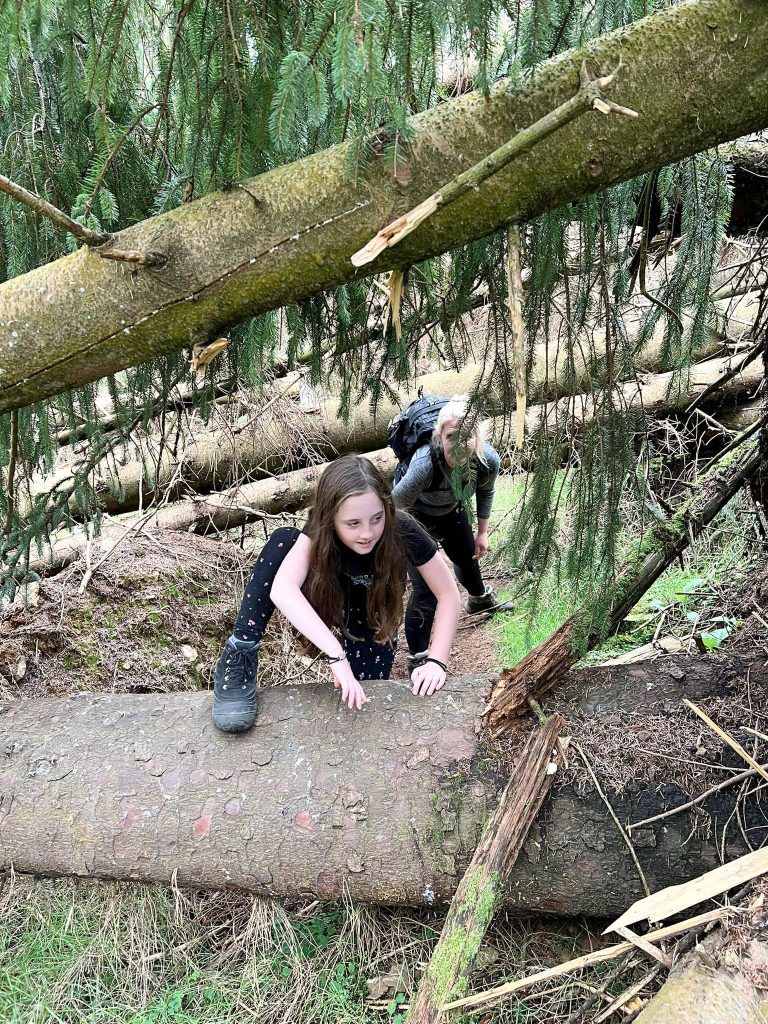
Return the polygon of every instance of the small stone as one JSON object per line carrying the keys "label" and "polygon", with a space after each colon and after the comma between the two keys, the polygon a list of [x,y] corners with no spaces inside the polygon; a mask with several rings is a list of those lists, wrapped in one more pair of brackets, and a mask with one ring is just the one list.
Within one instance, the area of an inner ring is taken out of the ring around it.
{"label": "small stone", "polygon": [[27,668],[27,663],[24,655],[21,655],[16,664],[14,671],[14,680],[17,682],[21,681],[25,676]]}
{"label": "small stone", "polygon": [[406,766],[411,769],[415,768],[429,760],[430,754],[429,750],[421,747],[411,758],[406,761]]}
{"label": "small stone", "polygon": [[185,661],[190,665],[195,663],[198,659],[198,652],[194,647],[188,644],[183,644],[181,648],[182,655]]}
{"label": "small stone", "polygon": [[347,866],[350,872],[355,873],[362,873],[364,870],[364,866],[362,861],[358,854],[354,853],[347,859]]}
{"label": "small stone", "polygon": [[371,1000],[379,1000],[393,996],[398,992],[409,993],[413,990],[413,979],[410,969],[406,964],[401,967],[395,967],[383,975],[377,976],[366,980],[367,991],[367,998]]}

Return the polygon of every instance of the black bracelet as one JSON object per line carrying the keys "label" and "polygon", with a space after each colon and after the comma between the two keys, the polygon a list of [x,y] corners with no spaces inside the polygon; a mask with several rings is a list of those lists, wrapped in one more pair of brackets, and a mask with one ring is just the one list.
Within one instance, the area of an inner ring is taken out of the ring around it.
{"label": "black bracelet", "polygon": [[435,663],[447,673],[447,665],[437,659],[430,656],[425,659],[425,662],[431,662]]}
{"label": "black bracelet", "polygon": [[341,662],[347,659],[346,653],[340,656],[333,656],[326,654],[324,655],[326,662],[330,665],[336,664]]}

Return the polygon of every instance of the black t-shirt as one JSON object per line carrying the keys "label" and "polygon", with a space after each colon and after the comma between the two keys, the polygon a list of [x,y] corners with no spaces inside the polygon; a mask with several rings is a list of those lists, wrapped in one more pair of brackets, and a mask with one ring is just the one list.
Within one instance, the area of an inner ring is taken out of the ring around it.
{"label": "black t-shirt", "polygon": [[[406,561],[416,567],[423,565],[433,557],[438,549],[438,545],[422,526],[410,514],[396,509],[396,529],[402,544]],[[337,547],[340,557],[341,573],[347,577],[353,585],[359,585],[369,589],[373,584],[374,560],[374,552],[362,554],[349,549],[337,539]]]}

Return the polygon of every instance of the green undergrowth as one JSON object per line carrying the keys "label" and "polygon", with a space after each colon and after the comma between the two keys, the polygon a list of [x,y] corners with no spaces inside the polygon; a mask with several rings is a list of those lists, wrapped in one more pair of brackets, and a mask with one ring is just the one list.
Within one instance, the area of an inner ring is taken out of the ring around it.
{"label": "green undergrowth", "polygon": [[[224,1024],[254,1020],[262,1024],[405,1024],[407,1003],[439,936],[443,918],[434,913],[330,903],[287,909],[279,903],[231,893],[184,892],[156,886],[18,877],[6,880],[0,895],[0,1020],[5,1024]],[[484,941],[474,985],[495,984],[582,953],[594,939],[584,922],[519,921],[498,913]],[[556,992],[546,1020],[563,1021],[580,1000],[580,989]],[[533,1020],[525,1003],[514,1001],[489,1013],[488,1024]]]}
{"label": "green undergrowth", "polygon": [[[633,649],[656,638],[672,635],[691,642],[692,646],[703,651],[716,649],[727,642],[741,624],[736,607],[732,607],[734,590],[745,584],[766,554],[757,544],[749,520],[753,513],[748,497],[744,495],[734,499],[720,514],[706,532],[659,579],[646,593],[623,622],[620,631],[584,657],[582,664],[594,664]],[[500,664],[505,667],[513,665],[583,606],[578,594],[574,595],[553,575],[533,592],[515,591],[514,578],[509,588],[501,590],[501,597],[518,599],[517,612],[495,616],[490,626],[498,645]],[[522,489],[517,480],[501,478],[494,516],[503,515],[519,501]],[[504,570],[503,557],[496,560],[495,571]]]}

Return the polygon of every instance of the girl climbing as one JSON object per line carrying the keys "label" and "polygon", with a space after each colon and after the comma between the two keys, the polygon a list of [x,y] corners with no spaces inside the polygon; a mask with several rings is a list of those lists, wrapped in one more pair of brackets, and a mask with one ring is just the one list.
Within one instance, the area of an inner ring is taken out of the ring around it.
{"label": "girl climbing", "polygon": [[273,532],[253,568],[232,634],[226,642],[215,671],[213,722],[221,731],[240,732],[249,729],[256,719],[258,650],[264,632],[275,606],[330,664],[335,684],[349,708],[361,709],[367,699],[360,680],[389,678],[395,652],[397,631],[401,620],[407,573],[420,580],[434,602],[434,636],[424,658],[411,674],[413,693],[428,697],[445,685],[448,658],[460,610],[458,588],[433,539],[406,513],[395,510],[389,487],[375,466],[365,458],[353,455],[339,458],[326,469],[318,483],[310,515],[304,530],[283,527]]}

